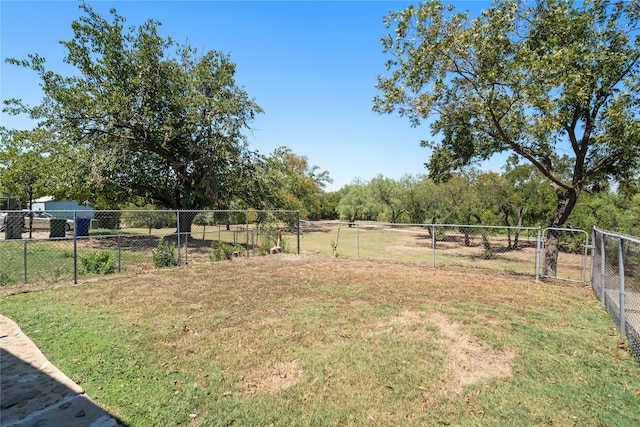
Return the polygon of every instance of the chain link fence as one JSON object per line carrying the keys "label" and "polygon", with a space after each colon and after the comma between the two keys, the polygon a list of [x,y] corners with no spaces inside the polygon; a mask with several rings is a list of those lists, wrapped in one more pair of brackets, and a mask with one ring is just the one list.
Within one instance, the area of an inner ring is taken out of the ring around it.
{"label": "chain link fence", "polygon": [[[327,255],[361,259],[409,261],[424,263],[433,267],[452,266],[489,269],[538,276],[541,252],[541,232],[540,228],[524,227],[503,227],[460,225],[403,224],[365,223],[319,222],[301,221],[301,252],[315,252]],[[567,261],[580,263],[582,259],[572,259]],[[576,278],[580,278],[579,272]]]}
{"label": "chain link fence", "polygon": [[298,211],[208,210],[204,211],[137,210],[102,210],[98,211],[3,211],[0,245],[0,284],[31,283],[55,283],[103,272],[144,270],[165,266],[215,261],[241,256],[255,256],[269,253],[275,246],[292,253],[308,252],[359,259],[373,259],[422,262],[434,267],[451,266],[483,268],[544,277],[544,245],[555,236],[558,253],[556,278],[579,281],[585,281],[587,239],[585,231],[521,227],[415,224],[356,223],[300,221]]}
{"label": "chain link fence", "polygon": [[640,361],[640,239],[606,231],[593,227],[593,241],[591,281],[591,286],[605,308],[612,317],[620,332],[620,336],[628,338],[633,353]]}
{"label": "chain link fence", "polygon": [[[453,266],[479,268],[531,275],[537,280],[541,277],[580,282],[587,282],[588,264],[589,235],[584,231],[575,229],[542,229],[538,227],[514,227],[447,224],[394,224],[374,222],[301,221],[301,248],[303,252],[316,252],[321,254],[359,259],[374,259],[421,262],[434,267]],[[558,249],[556,258],[549,264],[554,266],[554,272],[545,272],[545,249],[546,245],[554,245]]]}
{"label": "chain link fence", "polygon": [[299,211],[274,211],[232,210],[220,211],[103,210],[99,211],[0,211],[0,285],[24,283],[35,284],[49,284],[65,281],[77,281],[92,275],[123,271],[141,271],[155,268],[193,263],[212,262],[240,257],[259,256],[274,250],[299,253]]}

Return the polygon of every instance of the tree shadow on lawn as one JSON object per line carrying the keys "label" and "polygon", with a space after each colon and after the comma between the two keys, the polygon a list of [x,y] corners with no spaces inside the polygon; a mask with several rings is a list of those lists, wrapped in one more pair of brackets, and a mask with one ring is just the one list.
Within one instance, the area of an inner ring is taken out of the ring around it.
{"label": "tree shadow on lawn", "polygon": [[[177,245],[178,241],[176,233],[162,236],[156,235],[141,235],[119,236],[109,236],[92,238],[84,245],[96,249],[119,249],[130,251],[146,251],[157,248],[159,241],[163,240]],[[199,239],[189,236],[181,236],[180,241],[180,246],[187,246],[191,248],[210,248],[213,240]]]}
{"label": "tree shadow on lawn", "polygon": [[0,407],[2,414],[2,426],[9,427],[27,425],[56,425],[77,426],[102,425],[112,427],[120,426],[127,427],[125,423],[98,405],[84,393],[84,390],[51,364],[35,345],[6,318],[2,323],[0,356],[1,368],[0,384],[2,396]]}

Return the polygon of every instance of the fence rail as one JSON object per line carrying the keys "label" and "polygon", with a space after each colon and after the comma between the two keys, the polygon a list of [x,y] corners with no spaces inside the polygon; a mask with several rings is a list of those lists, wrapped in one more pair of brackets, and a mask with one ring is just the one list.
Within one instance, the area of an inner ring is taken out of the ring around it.
{"label": "fence rail", "polygon": [[640,239],[603,230],[593,227],[593,241],[591,281],[592,288],[600,300],[603,306],[609,313],[619,329],[621,338],[628,338],[633,354],[640,360]]}

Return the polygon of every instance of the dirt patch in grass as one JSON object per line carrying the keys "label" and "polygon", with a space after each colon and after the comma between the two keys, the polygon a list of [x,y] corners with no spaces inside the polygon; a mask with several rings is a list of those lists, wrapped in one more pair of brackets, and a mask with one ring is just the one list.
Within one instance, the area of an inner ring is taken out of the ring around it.
{"label": "dirt patch in grass", "polygon": [[447,354],[446,358],[448,365],[445,370],[448,374],[441,383],[441,390],[447,393],[460,394],[466,386],[500,377],[509,377],[516,353],[511,349],[496,351],[476,337],[464,331],[460,326],[445,315],[440,313],[431,313],[424,318],[420,313],[406,311],[399,316],[384,322],[377,323],[373,330],[377,332],[387,330],[402,336],[409,336],[419,339],[429,339],[433,333],[420,325],[425,323],[436,327],[439,335],[439,341],[442,348]]}
{"label": "dirt patch in grass", "polygon": [[257,393],[274,393],[288,388],[294,385],[302,378],[303,370],[298,360],[284,362],[278,362],[272,365],[262,366],[248,372],[244,378],[242,388],[245,394],[250,395]]}
{"label": "dirt patch in grass", "polygon": [[478,382],[487,381],[495,378],[511,376],[512,367],[516,354],[511,348],[501,352],[494,350],[474,336],[463,331],[458,325],[442,314],[432,313],[428,320],[438,326],[449,352],[449,365],[450,375],[448,380],[443,383],[444,390],[458,394],[462,392],[464,387]]}

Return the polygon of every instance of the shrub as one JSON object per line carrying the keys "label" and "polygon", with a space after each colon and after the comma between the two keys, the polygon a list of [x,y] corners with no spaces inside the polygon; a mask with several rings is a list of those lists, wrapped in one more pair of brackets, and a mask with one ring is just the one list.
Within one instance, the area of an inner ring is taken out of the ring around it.
{"label": "shrub", "polygon": [[494,253],[492,249],[490,248],[486,248],[482,253],[481,257],[484,259],[485,259],[489,260],[494,258]]}
{"label": "shrub", "polygon": [[228,258],[224,249],[225,244],[222,242],[217,240],[212,243],[211,247],[211,251],[209,256],[212,261],[220,261],[228,259]]}
{"label": "shrub", "polygon": [[153,251],[153,262],[154,266],[159,267],[166,267],[179,265],[178,264],[176,252],[176,246],[174,243],[166,242],[163,237],[158,243],[156,250]]}
{"label": "shrub", "polygon": [[107,274],[112,273],[115,269],[115,260],[113,254],[107,251],[100,251],[91,253],[81,258],[82,264],[86,273],[91,274]]}
{"label": "shrub", "polygon": [[270,250],[274,245],[274,240],[270,238],[270,237],[266,232],[261,235],[260,243],[259,246],[261,255],[262,254],[268,254]]}
{"label": "shrub", "polygon": [[234,252],[242,252],[246,249],[238,244],[231,244],[219,241],[214,241],[211,246],[210,259],[213,261],[218,261],[227,260],[232,258]]}

